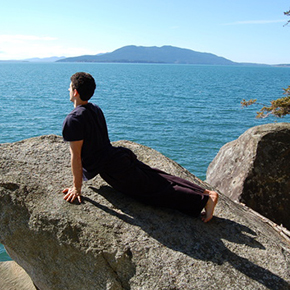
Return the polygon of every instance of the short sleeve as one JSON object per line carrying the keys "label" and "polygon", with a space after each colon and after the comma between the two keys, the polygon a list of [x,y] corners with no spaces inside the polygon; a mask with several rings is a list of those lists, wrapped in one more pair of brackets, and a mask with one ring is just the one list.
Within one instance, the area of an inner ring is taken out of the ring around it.
{"label": "short sleeve", "polygon": [[69,114],[64,121],[63,126],[62,133],[64,141],[76,141],[83,140],[84,138],[84,123],[82,120],[82,116],[80,115],[73,114]]}

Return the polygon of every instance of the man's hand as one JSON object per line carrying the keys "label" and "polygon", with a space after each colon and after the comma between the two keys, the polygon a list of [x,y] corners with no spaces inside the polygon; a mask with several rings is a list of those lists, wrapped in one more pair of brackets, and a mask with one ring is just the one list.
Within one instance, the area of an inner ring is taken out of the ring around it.
{"label": "man's hand", "polygon": [[65,193],[64,200],[65,200],[72,203],[76,199],[78,199],[79,203],[81,203],[81,190],[78,190],[74,187],[70,188],[67,188],[63,190],[63,193]]}

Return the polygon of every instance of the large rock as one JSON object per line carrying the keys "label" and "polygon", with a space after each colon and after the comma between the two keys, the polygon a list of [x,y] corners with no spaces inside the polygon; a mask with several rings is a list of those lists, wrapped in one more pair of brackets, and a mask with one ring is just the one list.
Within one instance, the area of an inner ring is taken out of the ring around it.
{"label": "large rock", "polygon": [[245,204],[265,216],[279,224],[282,224],[290,230],[290,129],[290,123],[276,123],[264,125],[254,127],[248,130],[237,139],[223,146],[208,168],[206,177],[206,181],[219,190],[234,200]]}
{"label": "large rock", "polygon": [[[68,145],[62,142],[61,136],[44,136],[10,144],[0,144],[0,242],[4,244],[9,254],[30,276],[40,290],[81,290],[130,289],[134,290],[213,289],[290,289],[290,247],[289,240],[277,231],[278,227],[245,206],[235,203],[225,196],[221,195],[214,217],[208,224],[173,210],[153,207],[139,203],[113,190],[99,177],[85,183],[83,190],[85,198],[82,204],[70,204],[63,200],[62,189],[71,184],[70,158]],[[146,163],[200,184],[203,183],[177,164],[152,149],[126,141],[114,143],[130,148]],[[204,187],[210,188],[205,182]]]}

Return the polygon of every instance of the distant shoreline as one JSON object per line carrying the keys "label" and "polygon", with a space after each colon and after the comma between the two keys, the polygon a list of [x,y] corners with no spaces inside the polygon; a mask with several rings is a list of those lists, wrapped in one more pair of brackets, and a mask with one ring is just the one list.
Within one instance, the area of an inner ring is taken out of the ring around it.
{"label": "distant shoreline", "polygon": [[[232,65],[212,64],[188,64],[180,63],[182,64],[177,63],[173,63],[153,62],[108,62],[103,61],[97,62],[92,62],[85,61],[81,62],[76,62],[79,63],[86,63],[107,64],[145,64],[176,65],[188,65],[209,66],[233,66],[248,67],[252,66],[263,67],[282,67],[286,68],[290,67],[290,64],[269,64],[249,63],[236,63]],[[37,61],[19,60],[0,60],[0,63],[12,63],[39,64],[68,63],[77,63],[75,62],[73,61],[69,62],[49,61],[44,61],[46,60],[41,61]]]}

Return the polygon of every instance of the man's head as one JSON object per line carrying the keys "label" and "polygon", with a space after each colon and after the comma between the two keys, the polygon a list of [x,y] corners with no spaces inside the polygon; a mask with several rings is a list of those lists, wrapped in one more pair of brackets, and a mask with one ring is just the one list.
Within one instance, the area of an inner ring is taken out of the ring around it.
{"label": "man's head", "polygon": [[89,74],[84,72],[78,72],[71,76],[72,89],[76,89],[80,96],[81,100],[86,101],[87,101],[93,96],[96,86],[94,78]]}

